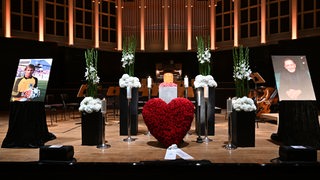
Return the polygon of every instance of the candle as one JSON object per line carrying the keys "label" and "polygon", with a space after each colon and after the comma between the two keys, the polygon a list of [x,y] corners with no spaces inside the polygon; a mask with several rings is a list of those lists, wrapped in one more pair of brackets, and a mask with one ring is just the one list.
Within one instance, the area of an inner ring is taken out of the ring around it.
{"label": "candle", "polygon": [[188,84],[188,79],[187,74],[184,78],[184,86],[186,89],[189,85]]}
{"label": "candle", "polygon": [[127,99],[131,99],[131,87],[129,86],[127,86]]}
{"label": "candle", "polygon": [[204,86],[204,98],[208,98],[208,86]]}
{"label": "candle", "polygon": [[232,111],[232,99],[229,97],[227,100],[227,113],[231,113]]}
{"label": "candle", "polygon": [[104,97],[101,102],[101,113],[104,114],[105,114],[107,110],[106,109],[106,100]]}
{"label": "candle", "polygon": [[152,80],[150,76],[147,78],[147,88],[151,88],[152,82]]}
{"label": "candle", "polygon": [[201,104],[201,99],[200,94],[201,96],[200,92],[201,93],[199,89],[197,92],[198,104],[199,107]]}

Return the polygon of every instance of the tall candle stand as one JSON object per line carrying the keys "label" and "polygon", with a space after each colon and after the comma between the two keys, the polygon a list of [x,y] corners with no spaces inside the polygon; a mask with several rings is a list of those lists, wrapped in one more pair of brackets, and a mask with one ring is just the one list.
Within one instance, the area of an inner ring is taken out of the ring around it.
{"label": "tall candle stand", "polygon": [[199,89],[197,91],[197,103],[198,107],[197,116],[196,128],[198,136],[196,140],[197,143],[203,143],[203,140],[201,136],[201,96],[200,98],[201,93]]}
{"label": "tall candle stand", "polygon": [[227,107],[228,123],[228,144],[225,145],[225,149],[230,150],[236,149],[237,148],[236,146],[232,144],[232,121],[231,117],[232,109],[232,102],[231,98],[228,98],[227,101]]}
{"label": "tall candle stand", "polygon": [[188,87],[185,87],[185,98],[188,98]]}
{"label": "tall candle stand", "polygon": [[[151,98],[151,87],[148,87],[148,100],[152,99]],[[146,135],[150,136],[151,134],[149,130],[149,128],[146,134]]]}
{"label": "tall candle stand", "polygon": [[128,106],[127,117],[127,121],[128,137],[124,139],[123,140],[123,141],[128,142],[136,141],[135,140],[135,139],[131,137],[131,110],[130,106],[131,100],[131,87],[127,87],[127,94]]}
{"label": "tall candle stand", "polygon": [[106,116],[105,116],[107,111],[106,108],[106,100],[107,99],[103,98],[101,107],[102,119],[103,117],[102,122],[102,144],[97,145],[97,148],[103,149],[108,148],[112,147],[111,146],[111,145],[104,143],[106,142],[105,139],[105,120]]}
{"label": "tall candle stand", "polygon": [[208,99],[207,97],[203,98],[205,99],[205,136],[203,140],[203,141],[207,143],[211,141],[213,140],[208,137],[208,120],[207,115],[208,109],[207,111],[208,107]]}

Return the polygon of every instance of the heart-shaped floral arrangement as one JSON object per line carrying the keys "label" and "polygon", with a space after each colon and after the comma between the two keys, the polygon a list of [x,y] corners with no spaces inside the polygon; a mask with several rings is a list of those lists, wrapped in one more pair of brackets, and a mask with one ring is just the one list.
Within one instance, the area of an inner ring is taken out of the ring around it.
{"label": "heart-shaped floral arrangement", "polygon": [[154,98],[149,100],[143,107],[142,114],[144,121],[150,132],[159,142],[167,148],[173,144],[177,144],[177,145],[181,143],[184,137],[190,129],[194,116],[194,107],[193,103],[189,100],[185,98],[178,97],[171,100],[168,104],[160,98]]}

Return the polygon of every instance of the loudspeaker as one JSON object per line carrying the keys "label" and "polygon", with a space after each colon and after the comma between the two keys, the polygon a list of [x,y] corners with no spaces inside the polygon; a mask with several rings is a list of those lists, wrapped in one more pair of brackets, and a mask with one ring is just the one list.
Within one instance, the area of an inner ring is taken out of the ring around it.
{"label": "loudspeaker", "polygon": [[280,146],[279,149],[279,160],[284,161],[301,161],[316,162],[317,160],[317,151],[315,148],[308,146],[302,146],[296,145],[298,146]]}
{"label": "loudspeaker", "polygon": [[61,145],[46,145],[40,147],[39,157],[39,161],[42,162],[70,162],[75,160],[74,157],[74,147],[69,145],[65,146]]}

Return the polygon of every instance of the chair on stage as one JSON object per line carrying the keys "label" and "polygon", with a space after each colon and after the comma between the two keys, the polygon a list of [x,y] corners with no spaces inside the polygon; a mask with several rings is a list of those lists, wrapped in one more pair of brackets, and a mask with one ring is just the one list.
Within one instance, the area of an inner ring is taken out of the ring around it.
{"label": "chair on stage", "polygon": [[111,86],[109,87],[108,88],[106,93],[107,101],[107,107],[112,106],[113,112],[113,113],[114,119],[117,114],[118,116],[118,112],[117,109],[119,109],[119,101],[120,91],[120,87],[118,86]]}
{"label": "chair on stage", "polygon": [[70,98],[69,94],[65,93],[61,93],[60,95],[61,97],[65,112],[66,113],[68,112],[70,118],[71,116],[70,109],[72,113],[72,118],[75,118],[75,110],[79,108],[80,104],[80,103],[75,100],[75,99],[74,97],[72,101],[72,98]]}
{"label": "chair on stage", "polygon": [[151,94],[151,98],[154,98],[159,96],[159,85],[155,83],[152,85]]}
{"label": "chair on stage", "polygon": [[46,110],[49,110],[51,122],[52,125],[55,118],[56,124],[58,121],[58,116],[59,112],[61,115],[61,119],[66,120],[65,111],[63,103],[61,97],[57,97],[57,95],[55,94],[47,94],[45,100],[45,106]]}

